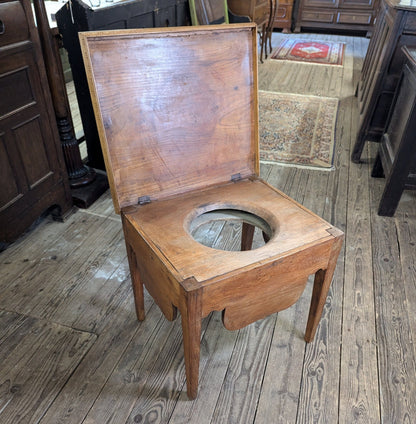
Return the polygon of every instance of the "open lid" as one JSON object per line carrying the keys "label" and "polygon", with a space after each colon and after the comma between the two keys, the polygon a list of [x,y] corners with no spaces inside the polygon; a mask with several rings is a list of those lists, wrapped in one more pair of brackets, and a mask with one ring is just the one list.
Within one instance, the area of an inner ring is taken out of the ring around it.
{"label": "open lid", "polygon": [[82,51],[116,213],[126,206],[137,204],[139,198],[157,199],[229,181],[232,175],[241,174],[242,178],[259,173],[258,150],[258,123],[256,29],[254,24],[228,25],[92,32],[79,33]]}

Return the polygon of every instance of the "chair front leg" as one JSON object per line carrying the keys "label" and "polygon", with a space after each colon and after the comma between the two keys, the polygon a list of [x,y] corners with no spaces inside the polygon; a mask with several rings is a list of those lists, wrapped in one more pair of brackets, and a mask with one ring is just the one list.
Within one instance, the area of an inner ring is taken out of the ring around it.
{"label": "chair front leg", "polygon": [[179,310],[180,309],[183,335],[183,339],[185,366],[187,387],[187,392],[189,399],[195,399],[198,392],[199,366],[200,356],[201,320],[202,322],[201,313],[202,309],[200,292],[197,290],[188,292],[182,289],[180,304]]}
{"label": "chair front leg", "polygon": [[305,336],[305,342],[312,342],[316,332],[322,313],[335,270],[338,257],[341,249],[344,236],[341,230],[333,228],[331,231],[335,237],[332,247],[329,259],[328,266],[325,270],[318,270],[315,275],[314,284]]}

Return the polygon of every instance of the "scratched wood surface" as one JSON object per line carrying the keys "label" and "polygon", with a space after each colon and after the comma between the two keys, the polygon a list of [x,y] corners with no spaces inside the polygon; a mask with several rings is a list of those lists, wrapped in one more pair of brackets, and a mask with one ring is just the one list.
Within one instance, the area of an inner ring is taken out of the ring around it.
{"label": "scratched wood surface", "polygon": [[[368,42],[365,38],[301,33],[302,38],[341,41],[347,43],[344,67],[287,63],[266,61],[259,69],[259,88],[275,91],[338,97],[340,101],[336,135],[335,171],[320,171],[284,166],[260,165],[263,178],[345,232],[346,238],[315,341],[307,346],[303,340],[311,291],[311,280],[299,301],[290,308],[238,331],[224,330],[219,311],[203,319],[199,395],[195,401],[187,401],[180,320],[167,322],[149,295],[145,296],[146,320],[140,323],[136,321],[120,218],[114,214],[110,193],[106,193],[87,210],[79,210],[63,224],[44,218],[0,256],[0,422],[54,424],[153,423],[253,423],[257,424],[284,423],[412,423],[416,416],[416,264],[416,192],[405,192],[394,218],[378,217],[376,212],[384,181],[369,177],[377,146],[366,146],[361,165],[352,164],[349,159],[357,127],[357,108],[354,92]],[[215,221],[198,236],[216,247],[237,244],[240,227]],[[300,36],[274,33],[274,47],[281,37]]]}

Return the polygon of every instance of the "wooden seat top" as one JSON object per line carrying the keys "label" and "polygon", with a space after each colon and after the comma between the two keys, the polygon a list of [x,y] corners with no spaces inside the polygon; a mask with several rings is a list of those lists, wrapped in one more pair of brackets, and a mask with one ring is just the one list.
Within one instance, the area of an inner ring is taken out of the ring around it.
{"label": "wooden seat top", "polygon": [[[168,253],[168,258],[179,279],[184,280],[192,276],[200,283],[239,269],[275,261],[303,249],[309,245],[317,245],[334,237],[327,231],[332,226],[285,195],[262,181],[249,179],[193,192],[137,207],[125,213],[126,218],[143,236],[146,240],[163,254]],[[189,231],[190,224],[194,218],[206,211],[223,208],[233,208],[249,212],[262,218],[272,227],[274,234],[270,241],[260,248],[249,251],[226,251],[207,247],[194,240]]]}

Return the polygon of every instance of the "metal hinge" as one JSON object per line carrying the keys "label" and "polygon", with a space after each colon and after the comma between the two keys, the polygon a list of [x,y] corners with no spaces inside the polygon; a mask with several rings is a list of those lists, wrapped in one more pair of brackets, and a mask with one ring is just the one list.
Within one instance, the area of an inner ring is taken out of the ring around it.
{"label": "metal hinge", "polygon": [[242,174],[239,173],[231,175],[231,180],[232,182],[236,182],[242,179],[241,175]]}
{"label": "metal hinge", "polygon": [[142,196],[138,198],[138,203],[139,205],[143,205],[146,204],[151,203],[151,201],[150,196]]}

